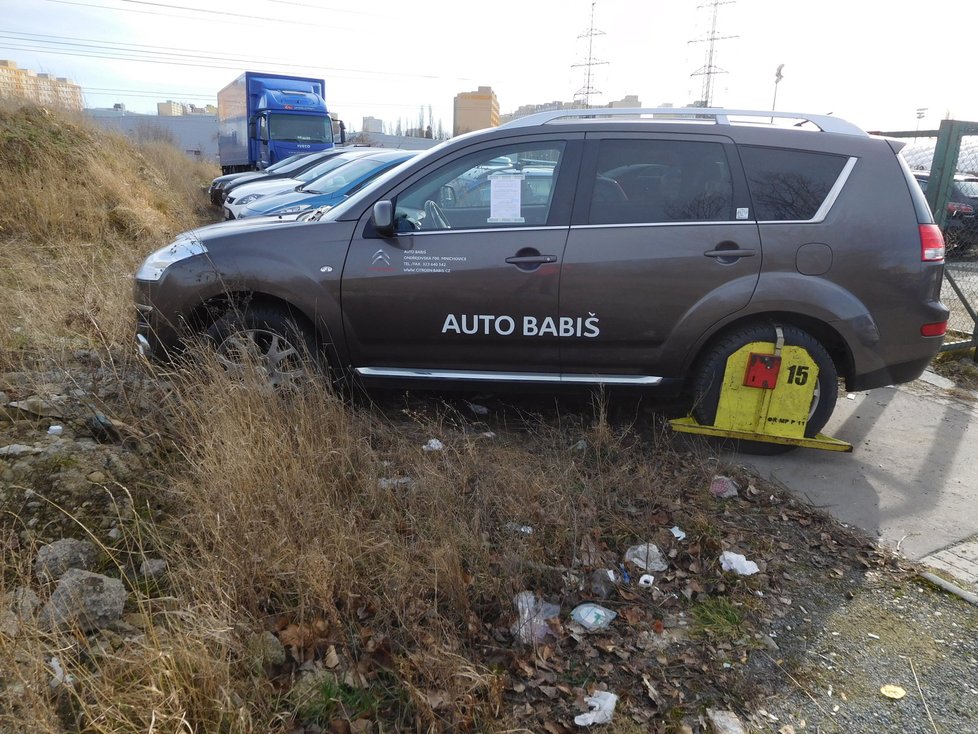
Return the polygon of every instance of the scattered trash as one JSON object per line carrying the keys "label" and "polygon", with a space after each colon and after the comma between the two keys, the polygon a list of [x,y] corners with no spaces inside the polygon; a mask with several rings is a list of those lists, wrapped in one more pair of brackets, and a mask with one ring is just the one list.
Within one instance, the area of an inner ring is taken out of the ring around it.
{"label": "scattered trash", "polygon": [[488,439],[492,439],[496,438],[496,434],[491,431],[487,431],[480,434],[481,437],[484,438]]}
{"label": "scattered trash", "polygon": [[856,395],[852,393],[848,393],[846,396],[846,399],[851,400],[855,400]]}
{"label": "scattered trash", "polygon": [[613,717],[618,698],[616,694],[603,691],[596,691],[590,696],[586,696],[585,701],[591,710],[587,713],[576,716],[574,720],[575,724],[582,726],[609,723]]}
{"label": "scattered trash", "polygon": [[867,633],[867,636],[872,639],[876,640],[880,640],[880,636],[873,633]]}
{"label": "scattered trash", "polygon": [[110,443],[119,441],[121,437],[118,429],[114,421],[102,413],[97,412],[94,416],[88,419],[86,425],[95,440],[101,443]]}
{"label": "scattered trash", "polygon": [[676,539],[680,541],[684,540],[686,537],[686,533],[677,526],[671,527],[671,532]]}
{"label": "scattered trash", "polygon": [[727,499],[737,496],[739,491],[739,487],[735,481],[730,477],[719,475],[713,477],[710,486],[710,492],[715,498]]}
{"label": "scattered trash", "polygon": [[652,587],[654,584],[654,576],[648,574],[644,574],[639,578],[638,582],[639,586],[646,587]]}
{"label": "scattered trash", "polygon": [[906,690],[899,686],[890,684],[880,687],[880,693],[885,697],[896,700],[902,699],[906,694]]}
{"label": "scattered trash", "polygon": [[53,676],[49,683],[50,688],[55,689],[62,685],[71,687],[74,683],[74,677],[66,673],[57,657],[52,656],[49,661],[49,665],[53,672]]}
{"label": "scattered trash", "polygon": [[573,620],[589,631],[594,631],[603,629],[609,626],[612,621],[617,617],[617,613],[613,611],[592,603],[586,603],[576,606],[571,614]]}
{"label": "scattered trash", "polygon": [[472,413],[478,416],[483,416],[488,415],[489,409],[482,405],[474,403],[467,403],[467,407],[472,411]]}
{"label": "scattered trash", "polygon": [[503,527],[505,530],[525,535],[532,535],[534,532],[534,527],[527,525],[519,525],[513,522],[508,522]]}
{"label": "scattered trash", "polygon": [[667,570],[668,566],[662,554],[656,545],[651,543],[647,543],[630,547],[626,552],[624,560],[630,563],[641,570],[650,571],[663,571]]}
{"label": "scattered trash", "polygon": [[523,591],[514,596],[513,603],[517,610],[519,617],[517,621],[511,628],[512,634],[524,643],[528,644],[540,642],[552,633],[547,620],[560,614],[560,606],[538,600],[535,593],[531,591]]}
{"label": "scattered trash", "polygon": [[615,589],[618,578],[614,571],[610,569],[596,569],[591,576],[591,591],[594,595],[606,600]]}
{"label": "scattered trash", "polygon": [[728,551],[724,551],[720,557],[721,566],[724,571],[735,571],[738,575],[747,576],[752,575],[761,571],[755,562],[747,560],[744,555],[739,554]]}
{"label": "scattered trash", "polygon": [[57,436],[62,436],[64,429],[62,425],[51,425],[47,431],[48,435]]}
{"label": "scattered trash", "polygon": [[577,442],[571,446],[571,450],[580,452],[581,451],[586,451],[588,448],[588,442],[584,439],[582,439]]}
{"label": "scattered trash", "polygon": [[440,451],[445,448],[444,444],[439,440],[435,438],[431,438],[423,447],[423,451],[428,452]]}

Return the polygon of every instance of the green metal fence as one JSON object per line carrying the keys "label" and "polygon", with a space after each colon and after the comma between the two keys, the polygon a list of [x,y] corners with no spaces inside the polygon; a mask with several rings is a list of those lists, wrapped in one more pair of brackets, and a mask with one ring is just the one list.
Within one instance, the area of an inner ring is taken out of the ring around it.
{"label": "green metal fence", "polygon": [[[944,233],[947,250],[945,281],[948,287],[942,289],[942,299],[951,311],[948,334],[941,351],[946,351],[978,347],[978,213],[975,200],[960,200],[967,194],[978,195],[978,122],[943,120],[938,130],[875,132],[888,137],[909,139],[902,153],[921,184],[936,220]],[[978,349],[973,356],[978,362]]]}

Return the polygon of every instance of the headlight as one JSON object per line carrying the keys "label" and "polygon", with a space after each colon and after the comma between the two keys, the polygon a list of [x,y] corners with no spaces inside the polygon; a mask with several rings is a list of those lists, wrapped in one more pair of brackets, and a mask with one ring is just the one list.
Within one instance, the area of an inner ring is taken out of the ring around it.
{"label": "headlight", "polygon": [[198,241],[183,237],[156,251],[146,258],[136,273],[136,279],[150,281],[155,281],[159,280],[166,268],[179,261],[208,252],[206,247]]}
{"label": "headlight", "polygon": [[301,212],[309,209],[311,205],[307,204],[302,204],[298,205],[295,205],[272,212],[272,213],[280,215],[291,214]]}
{"label": "headlight", "polygon": [[254,193],[245,196],[245,197],[238,199],[235,203],[239,205],[245,205],[250,203],[260,198],[264,195],[259,193]]}

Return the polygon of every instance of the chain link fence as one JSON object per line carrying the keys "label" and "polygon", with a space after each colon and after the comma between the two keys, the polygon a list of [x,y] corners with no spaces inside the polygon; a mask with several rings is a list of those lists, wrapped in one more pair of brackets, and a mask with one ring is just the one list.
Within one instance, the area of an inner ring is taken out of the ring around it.
{"label": "chain link fence", "polygon": [[947,252],[942,300],[951,311],[943,352],[978,346],[978,206],[978,123],[944,120],[939,130],[883,132],[886,136],[908,139],[902,154],[925,193],[936,219],[944,234]]}

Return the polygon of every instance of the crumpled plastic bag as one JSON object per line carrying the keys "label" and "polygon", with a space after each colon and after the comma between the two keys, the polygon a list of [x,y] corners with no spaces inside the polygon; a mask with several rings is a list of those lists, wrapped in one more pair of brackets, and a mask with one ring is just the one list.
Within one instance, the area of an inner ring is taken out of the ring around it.
{"label": "crumpled plastic bag", "polygon": [[558,616],[560,612],[560,606],[539,600],[533,591],[522,591],[515,596],[513,601],[518,613],[518,621],[511,626],[512,634],[526,644],[542,642],[552,631],[547,623],[548,619]]}
{"label": "crumpled plastic bag", "polygon": [[580,726],[588,726],[607,723],[611,722],[613,717],[618,698],[617,694],[601,691],[595,691],[593,695],[586,697],[585,701],[590,708],[589,712],[575,717],[574,722]]}
{"label": "crumpled plastic bag", "polygon": [[599,630],[608,627],[613,620],[617,617],[617,613],[594,603],[585,603],[576,607],[572,611],[571,616],[573,620],[589,631]]}
{"label": "crumpled plastic bag", "polygon": [[720,557],[721,566],[724,571],[733,571],[739,575],[744,576],[749,576],[757,573],[761,570],[755,562],[747,560],[744,555],[739,554],[728,551],[724,551]]}
{"label": "crumpled plastic bag", "polygon": [[660,572],[668,569],[668,565],[663,555],[656,545],[652,543],[644,543],[646,544],[637,545],[630,547],[625,554],[625,560],[641,570],[648,571],[656,571]]}

